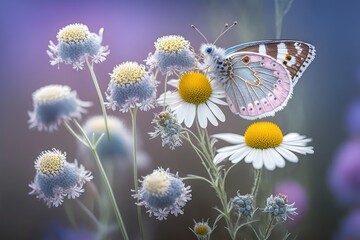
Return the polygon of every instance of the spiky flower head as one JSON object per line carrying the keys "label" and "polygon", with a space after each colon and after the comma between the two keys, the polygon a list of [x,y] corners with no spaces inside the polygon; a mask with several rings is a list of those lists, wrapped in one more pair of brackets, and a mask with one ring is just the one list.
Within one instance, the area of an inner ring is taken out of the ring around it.
{"label": "spiky flower head", "polygon": [[156,49],[153,55],[150,53],[146,61],[147,65],[149,65],[151,69],[156,67],[164,74],[170,75],[176,71],[181,72],[191,69],[195,66],[196,62],[195,54],[190,49],[190,43],[181,36],[173,35],[159,37],[154,44]]}
{"label": "spiky flower head", "polygon": [[190,199],[191,201],[191,191],[190,186],[185,186],[182,179],[178,177],[178,175],[170,174],[169,169],[165,170],[161,168],[155,170],[150,174],[144,177],[141,181],[141,186],[139,190],[132,196],[138,200],[138,205],[146,208],[150,216],[154,215],[158,220],[166,220],[169,214],[172,214],[176,216],[179,214],[183,214],[183,208]]}
{"label": "spiky flower head", "polygon": [[66,26],[59,30],[57,37],[58,43],[56,46],[51,40],[49,46],[49,50],[47,50],[47,53],[51,59],[50,61],[51,65],[57,65],[62,62],[66,64],[72,64],[74,69],[78,70],[83,68],[85,61],[89,60],[90,62],[95,63],[99,63],[105,60],[107,55],[109,54],[108,46],[101,46],[103,35],[104,28],[99,29],[99,34],[91,33],[86,25],[77,23]]}
{"label": "spiky flower head", "polygon": [[205,240],[209,239],[210,236],[212,232],[212,228],[209,226],[208,221],[205,221],[203,220],[199,222],[196,222],[194,219],[194,226],[191,230],[196,236],[198,240]]}
{"label": "spiky flower head", "polygon": [[77,93],[71,90],[70,87],[63,85],[49,85],[42,87],[35,91],[32,96],[33,101],[34,111],[29,113],[30,120],[27,122],[31,125],[28,127],[32,128],[36,127],[40,130],[51,131],[56,130],[63,120],[69,120],[73,118],[81,118],[81,114],[86,112],[85,107],[90,107],[92,103],[82,101],[77,97]]}
{"label": "spiky flower head", "polygon": [[139,64],[136,62],[131,62],[127,61],[120,64],[115,67],[110,75],[111,79],[107,91],[107,98],[108,102],[107,104],[108,108],[115,110],[117,108],[124,112],[128,111],[132,108],[138,107],[142,110],[147,111],[154,107],[156,91],[156,82],[153,76],[147,72],[144,65]]}
{"label": "spiky flower head", "polygon": [[62,204],[64,198],[66,197],[74,199],[80,196],[84,191],[83,186],[85,182],[89,181],[93,178],[90,172],[84,169],[82,165],[78,166],[76,159],[73,164],[66,161],[66,154],[56,149],[51,150],[43,151],[38,157],[35,162],[36,175],[34,181],[28,186],[33,190],[28,194],[34,194],[37,198],[41,199],[46,203],[48,207],[54,206],[57,207]]}
{"label": "spiky flower head", "polygon": [[178,123],[176,119],[170,111],[165,110],[165,111],[155,115],[155,117],[152,122],[152,123],[156,124],[155,128],[155,132],[153,132],[149,133],[151,138],[154,138],[160,135],[162,140],[162,146],[167,145],[169,145],[170,149],[174,150],[175,148],[180,146],[182,145],[182,141],[180,137],[182,128],[180,124]]}
{"label": "spiky flower head", "polygon": [[263,211],[272,215],[278,221],[282,221],[280,220],[286,221],[288,217],[291,219],[288,215],[297,215],[296,208],[294,207],[295,203],[289,204],[288,205],[288,201],[287,196],[280,194],[279,194],[274,197],[273,195],[267,198],[266,205]]}
{"label": "spiky flower head", "polygon": [[246,217],[252,217],[252,216],[254,212],[254,197],[251,195],[250,194],[242,195],[238,192],[236,197],[234,197],[232,201],[235,208],[238,212],[239,215]]}

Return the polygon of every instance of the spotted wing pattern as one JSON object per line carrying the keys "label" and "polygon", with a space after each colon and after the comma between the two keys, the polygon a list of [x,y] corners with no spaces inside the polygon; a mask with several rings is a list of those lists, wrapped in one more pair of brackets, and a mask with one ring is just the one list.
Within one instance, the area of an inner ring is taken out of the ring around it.
{"label": "spotted wing pattern", "polygon": [[292,78],[285,66],[270,56],[258,53],[250,52],[242,52],[238,51],[229,55],[227,59],[231,70],[227,72],[228,76],[228,80],[224,84],[227,100],[231,111],[246,119],[254,119],[268,116],[272,116],[286,105],[288,100],[291,96],[293,88]]}
{"label": "spotted wing pattern", "polygon": [[294,86],[303,73],[314,59],[316,54],[315,48],[311,44],[299,41],[293,40],[266,40],[262,41],[253,42],[237,45],[226,50],[224,54],[229,55],[239,52],[252,52],[270,56],[283,65],[289,72]]}

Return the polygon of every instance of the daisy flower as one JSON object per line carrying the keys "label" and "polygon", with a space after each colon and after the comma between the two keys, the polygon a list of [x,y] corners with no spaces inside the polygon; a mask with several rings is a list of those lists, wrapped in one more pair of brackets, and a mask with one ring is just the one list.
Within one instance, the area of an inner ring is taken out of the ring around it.
{"label": "daisy flower", "polygon": [[194,219],[194,226],[191,230],[191,227],[190,229],[196,236],[198,240],[205,240],[209,239],[210,236],[212,232],[212,230],[207,221],[206,222],[203,220],[200,222],[196,222]]}
{"label": "daisy flower", "polygon": [[224,122],[225,120],[225,116],[221,110],[216,104],[224,105],[228,104],[220,99],[225,97],[224,89],[215,81],[210,81],[206,75],[200,72],[187,72],[181,75],[179,80],[170,80],[169,84],[177,88],[179,91],[163,93],[158,100],[159,105],[164,103],[164,97],[166,97],[166,103],[170,109],[175,115],[179,124],[185,122],[186,127],[191,127],[193,124],[196,116],[198,122],[202,128],[206,128],[208,120],[210,121],[212,125],[217,126],[219,121]]}
{"label": "daisy flower", "polygon": [[181,178],[179,178],[177,174],[175,175],[170,173],[168,168],[166,171],[161,168],[155,170],[150,174],[144,177],[141,182],[141,186],[138,191],[132,196],[139,201],[138,206],[145,206],[150,216],[154,215],[158,220],[166,220],[169,214],[172,214],[176,216],[179,214],[183,214],[183,208],[190,199],[191,201],[191,191],[190,186],[186,187]]}
{"label": "daisy flower", "polygon": [[285,166],[285,159],[294,163],[298,162],[298,157],[292,152],[296,152],[302,154],[313,154],[313,147],[306,145],[312,140],[295,133],[290,133],[284,136],[283,135],[281,129],[276,124],[269,122],[257,122],[250,125],[243,136],[231,133],[214,134],[213,137],[223,140],[235,145],[221,148],[217,150],[218,154],[215,156],[214,161],[217,164],[228,158],[234,165],[244,159],[246,163],[252,163],[255,169],[260,169],[264,166],[267,170],[273,170],[277,167],[282,168]]}
{"label": "daisy flower", "polygon": [[49,207],[53,206],[57,207],[62,204],[64,197],[66,197],[74,199],[80,196],[84,191],[83,186],[85,182],[89,181],[93,178],[90,172],[84,169],[82,165],[78,166],[77,161],[70,163],[66,161],[66,154],[56,149],[51,149],[53,150],[44,151],[39,155],[35,162],[36,175],[34,181],[29,186],[32,190],[29,194],[37,195],[36,197],[43,200],[47,205]]}
{"label": "daisy flower", "polygon": [[77,23],[75,24],[70,24],[59,30],[57,37],[58,43],[56,46],[51,40],[48,48],[47,53],[50,58],[50,65],[57,65],[63,62],[66,64],[72,64],[74,69],[78,70],[83,68],[85,62],[88,58],[94,63],[99,63],[105,60],[107,55],[109,54],[108,46],[102,46],[103,33],[104,29],[102,28],[100,29],[98,34],[91,33],[86,25]]}
{"label": "daisy flower", "polygon": [[114,68],[112,73],[110,74],[111,78],[107,91],[107,99],[108,101],[107,106],[113,110],[119,108],[121,112],[126,112],[132,108],[139,107],[140,110],[147,111],[154,107],[155,102],[156,88],[156,82],[153,76],[146,71],[144,65],[139,64],[135,62],[131,62],[127,61],[118,65]]}
{"label": "daisy flower", "polygon": [[33,101],[34,111],[28,113],[30,118],[28,122],[31,125],[28,127],[32,128],[36,127],[40,130],[50,131],[57,130],[62,121],[66,120],[70,120],[72,118],[81,118],[81,114],[86,112],[85,107],[90,107],[92,104],[89,102],[85,102],[78,99],[76,91],[71,91],[70,87],[63,85],[47,85],[35,91],[32,95]]}
{"label": "daisy flower", "polygon": [[173,35],[168,36],[164,36],[160,38],[154,43],[156,50],[154,54],[150,54],[146,60],[146,64],[150,66],[150,69],[158,68],[161,73],[169,75],[176,71],[182,72],[190,69],[194,67],[195,63],[195,55],[190,49],[190,43],[181,36]]}

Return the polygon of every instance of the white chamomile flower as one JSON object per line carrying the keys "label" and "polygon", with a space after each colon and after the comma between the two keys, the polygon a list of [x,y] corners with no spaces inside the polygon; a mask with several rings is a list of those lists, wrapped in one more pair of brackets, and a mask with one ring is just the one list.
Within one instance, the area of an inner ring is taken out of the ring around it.
{"label": "white chamomile flower", "polygon": [[166,99],[166,104],[175,115],[179,124],[184,122],[187,127],[191,127],[193,124],[196,116],[200,127],[206,128],[208,120],[210,121],[212,125],[217,126],[219,121],[224,122],[225,120],[225,116],[221,110],[216,104],[225,105],[228,104],[220,99],[226,96],[223,89],[216,81],[212,81],[204,74],[200,72],[186,72],[177,80],[170,80],[169,84],[178,88],[179,91],[163,93],[158,100],[159,105],[164,103],[164,96]]}
{"label": "white chamomile flower", "polygon": [[298,162],[298,157],[293,152],[304,154],[314,154],[313,147],[306,145],[312,140],[295,133],[290,133],[284,136],[280,128],[276,124],[269,122],[257,122],[250,125],[243,136],[231,133],[216,134],[212,136],[214,137],[235,145],[221,148],[217,150],[218,153],[214,159],[215,164],[219,164],[224,160],[228,158],[234,165],[244,159],[246,163],[252,163],[255,169],[260,169],[264,166],[267,170],[273,170],[277,167],[282,169],[285,165],[285,159],[294,163]]}

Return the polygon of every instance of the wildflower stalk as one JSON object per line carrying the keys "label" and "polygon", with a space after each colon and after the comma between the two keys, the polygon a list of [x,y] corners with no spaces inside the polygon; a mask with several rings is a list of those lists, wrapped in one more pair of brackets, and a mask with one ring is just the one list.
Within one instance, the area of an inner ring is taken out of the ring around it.
{"label": "wildflower stalk", "polygon": [[[134,184],[134,188],[135,192],[138,192],[138,179],[137,160],[137,155],[136,150],[137,152],[136,145],[137,147],[136,134],[136,125],[137,107],[134,108],[130,110],[132,120],[132,124],[133,144],[133,168]],[[144,239],[144,230],[142,220],[141,206],[137,205],[137,214],[138,222],[140,230],[140,235],[142,240]]]}
{"label": "wildflower stalk", "polygon": [[163,111],[165,111],[166,107],[166,100],[167,86],[168,74],[166,74],[164,84],[164,98],[163,107]]}
{"label": "wildflower stalk", "polygon": [[261,180],[262,170],[263,169],[257,170],[259,169],[255,170],[254,175],[255,180],[254,181],[254,185],[252,189],[251,195],[254,197],[254,201],[256,202],[256,198],[259,188]]}
{"label": "wildflower stalk", "polygon": [[110,184],[103,166],[99,157],[96,150],[96,146],[92,143],[84,131],[81,126],[77,121],[77,120],[73,119],[73,122],[78,129],[79,131],[86,141],[86,146],[89,147],[95,159],[97,166],[99,169],[102,178],[105,184],[107,192],[114,210],[122,235],[124,239],[125,240],[129,240],[129,238],[119,209],[116,202],[112,189]]}
{"label": "wildflower stalk", "polygon": [[108,125],[106,108],[105,107],[103,97],[100,89],[94,69],[93,63],[90,64],[87,58],[86,61],[89,70],[95,87],[99,100],[102,111],[102,114],[104,118],[105,125],[107,137],[110,142],[110,135]]}
{"label": "wildflower stalk", "polygon": [[274,226],[273,223],[275,219],[274,215],[273,217],[272,215],[266,226],[265,231],[263,238],[263,240],[267,240],[270,236]]}

